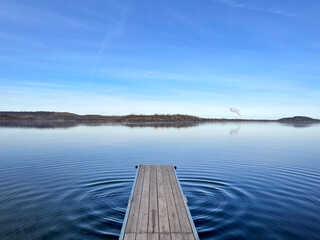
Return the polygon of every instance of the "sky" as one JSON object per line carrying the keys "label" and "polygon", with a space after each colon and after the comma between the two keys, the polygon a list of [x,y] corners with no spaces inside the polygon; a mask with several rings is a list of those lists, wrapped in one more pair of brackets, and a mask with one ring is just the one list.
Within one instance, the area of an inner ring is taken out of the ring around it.
{"label": "sky", "polygon": [[47,0],[0,0],[0,111],[64,111],[82,114],[122,115],[127,114],[189,114],[203,117],[226,118],[234,118],[238,116],[230,111],[231,106],[239,109],[244,118],[261,119],[276,119],[282,117],[303,115],[320,119],[320,0],[163,0],[159,1],[149,0]]}

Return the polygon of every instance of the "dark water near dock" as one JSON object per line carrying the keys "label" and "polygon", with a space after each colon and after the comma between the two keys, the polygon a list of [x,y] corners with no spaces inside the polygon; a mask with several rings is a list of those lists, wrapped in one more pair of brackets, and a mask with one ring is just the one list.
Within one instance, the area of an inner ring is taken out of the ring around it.
{"label": "dark water near dock", "polygon": [[117,239],[119,235],[136,171],[134,166],[140,164],[172,164],[177,166],[177,173],[184,192],[200,238],[221,240],[234,239],[320,239],[320,125],[285,125],[277,123],[226,123],[202,124],[142,126],[90,125],[39,123],[33,125],[29,123],[22,124],[1,124],[0,129],[0,239]]}

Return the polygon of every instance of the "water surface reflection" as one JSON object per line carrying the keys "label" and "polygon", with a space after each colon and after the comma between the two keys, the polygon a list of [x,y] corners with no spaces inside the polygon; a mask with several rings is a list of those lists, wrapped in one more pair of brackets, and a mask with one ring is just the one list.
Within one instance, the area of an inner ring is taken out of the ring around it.
{"label": "water surface reflection", "polygon": [[136,170],[134,166],[140,164],[172,164],[178,166],[177,173],[201,239],[318,239],[320,235],[319,225],[320,221],[320,175],[319,150],[320,125],[312,125],[303,128],[275,123],[225,123],[196,124],[183,126],[139,124],[123,125],[62,122],[42,122],[38,125],[31,122],[16,123],[0,124],[0,239],[118,239],[124,215]]}

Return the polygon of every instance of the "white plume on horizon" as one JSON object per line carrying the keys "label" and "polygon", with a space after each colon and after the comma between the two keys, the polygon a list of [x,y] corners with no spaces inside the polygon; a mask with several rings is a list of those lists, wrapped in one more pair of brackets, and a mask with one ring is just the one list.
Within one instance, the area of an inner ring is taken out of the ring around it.
{"label": "white plume on horizon", "polygon": [[230,107],[230,111],[239,115],[239,116],[243,116],[240,114],[240,110],[236,108],[232,107],[231,109]]}

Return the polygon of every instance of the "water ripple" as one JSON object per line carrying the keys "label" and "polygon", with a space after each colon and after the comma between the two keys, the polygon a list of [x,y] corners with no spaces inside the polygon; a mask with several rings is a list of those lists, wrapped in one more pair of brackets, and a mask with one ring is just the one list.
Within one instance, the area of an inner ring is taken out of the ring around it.
{"label": "water ripple", "polygon": [[[318,146],[313,147],[317,134],[311,140],[304,137],[309,135],[294,135],[293,139],[304,138],[304,145],[311,145],[307,148],[299,149],[299,144],[287,138],[282,142],[277,139],[270,141],[262,136],[252,135],[252,140],[239,134],[230,138],[228,125],[218,127],[209,125],[204,128],[200,127],[189,136],[193,129],[184,130],[164,129],[139,129],[107,127],[97,127],[97,131],[88,136],[95,128],[82,127],[58,131],[29,130],[28,134],[34,133],[32,144],[26,136],[26,130],[7,132],[7,139],[15,139],[10,144],[0,139],[0,153],[0,239],[118,239],[136,172],[134,166],[140,163],[161,164],[173,164],[178,166],[177,173],[185,195],[200,238],[205,240],[252,239],[311,239],[319,239],[320,207],[320,171]],[[227,137],[214,135],[220,128],[226,130]],[[242,133],[251,126],[245,126],[241,128]]]}

